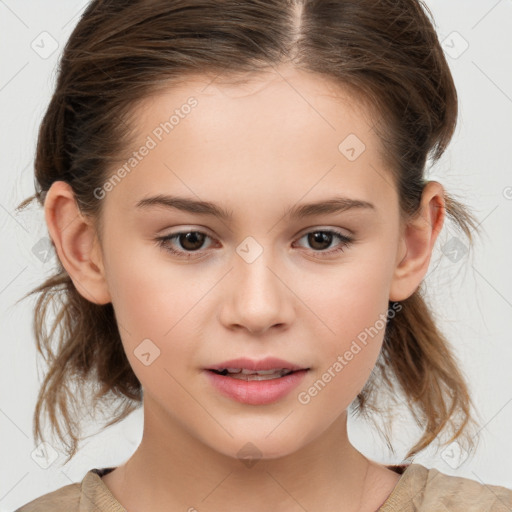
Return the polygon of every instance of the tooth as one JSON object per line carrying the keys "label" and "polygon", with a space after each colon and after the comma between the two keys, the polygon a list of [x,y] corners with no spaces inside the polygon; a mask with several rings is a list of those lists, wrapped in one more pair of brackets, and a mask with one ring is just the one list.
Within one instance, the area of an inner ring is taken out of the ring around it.
{"label": "tooth", "polygon": [[228,373],[238,373],[242,370],[239,368],[227,368]]}
{"label": "tooth", "polygon": [[275,373],[278,373],[284,371],[281,369],[261,370],[252,371],[254,370],[252,370],[242,369],[241,373],[244,375],[258,374],[261,375],[271,375]]}
{"label": "tooth", "polygon": [[278,373],[271,375],[248,374],[244,374],[240,373],[239,374],[235,374],[231,375],[231,378],[239,379],[240,380],[251,381],[255,380],[259,381],[266,380],[271,380],[282,377],[280,373]]}
{"label": "tooth", "polygon": [[257,380],[268,380],[280,378],[287,375],[292,372],[289,370],[283,369],[274,371],[266,370],[264,374],[256,373],[246,373],[242,372],[235,374],[230,374],[230,377],[235,379],[248,381]]}

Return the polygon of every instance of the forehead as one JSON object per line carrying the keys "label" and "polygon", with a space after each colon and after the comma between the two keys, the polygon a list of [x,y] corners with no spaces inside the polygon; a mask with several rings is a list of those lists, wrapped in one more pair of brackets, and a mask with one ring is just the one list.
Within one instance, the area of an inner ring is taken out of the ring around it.
{"label": "forehead", "polygon": [[140,147],[151,145],[151,150],[137,164],[136,172],[131,172],[121,188],[129,195],[162,192],[162,186],[174,192],[177,185],[183,192],[216,194],[221,202],[225,199],[224,191],[278,198],[286,192],[288,198],[297,200],[305,194],[312,194],[332,191],[333,187],[356,196],[379,196],[385,182],[385,164],[381,154],[381,142],[373,129],[375,114],[357,92],[318,75],[284,67],[263,73],[236,76],[192,75],[140,101],[132,110],[129,123],[133,126],[135,137],[125,156],[125,160]]}
{"label": "forehead", "polygon": [[[196,129],[199,128],[197,121],[212,121],[211,116],[215,116],[217,121],[228,116],[241,117],[253,115],[254,120],[262,120],[257,126],[265,126],[263,115],[270,126],[277,119],[284,121],[288,119],[310,124],[312,130],[320,125],[336,132],[340,127],[339,121],[344,121],[345,126],[351,124],[354,131],[358,131],[361,138],[374,124],[377,113],[366,97],[353,86],[336,82],[332,78],[283,65],[264,72],[222,75],[207,74],[201,75],[189,73],[177,79],[173,79],[167,87],[159,87],[157,91],[135,104],[131,110],[138,124],[145,118],[149,123],[157,121],[149,115],[157,112],[159,117],[165,116],[168,108],[178,110],[193,96],[200,105],[200,109],[195,109]],[[343,119],[338,118],[341,113]]]}

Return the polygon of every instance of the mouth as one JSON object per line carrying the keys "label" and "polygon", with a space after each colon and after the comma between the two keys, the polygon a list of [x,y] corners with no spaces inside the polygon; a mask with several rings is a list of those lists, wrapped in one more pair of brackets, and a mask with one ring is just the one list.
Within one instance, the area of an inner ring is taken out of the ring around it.
{"label": "mouth", "polygon": [[225,396],[241,403],[249,405],[264,405],[274,403],[284,398],[303,381],[310,368],[279,359],[271,357],[259,361],[242,358],[227,361],[205,368],[208,379],[215,389]]}
{"label": "mouth", "polygon": [[262,360],[254,360],[246,358],[241,358],[229,360],[206,368],[209,371],[219,375],[245,381],[278,379],[299,371],[308,371],[310,368],[273,357],[268,357]]}
{"label": "mouth", "polygon": [[277,379],[301,370],[292,370],[284,368],[255,371],[243,368],[226,368],[221,370],[210,369],[209,371],[219,375],[230,377],[235,379],[247,381],[257,381]]}

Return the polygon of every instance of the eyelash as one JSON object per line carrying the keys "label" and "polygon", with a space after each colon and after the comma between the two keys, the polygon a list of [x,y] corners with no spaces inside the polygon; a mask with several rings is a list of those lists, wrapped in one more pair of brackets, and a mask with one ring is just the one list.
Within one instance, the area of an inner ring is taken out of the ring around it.
{"label": "eyelash", "polygon": [[[197,230],[188,230],[161,237],[155,239],[157,245],[172,254],[182,258],[195,259],[202,257],[202,256],[195,257],[194,254],[199,254],[200,250],[191,252],[177,250],[171,247],[168,242],[179,237],[181,235],[189,233],[198,233],[206,235],[209,238],[213,238],[206,234]],[[318,254],[321,258],[328,257],[343,251],[350,246],[354,239],[343,234],[335,230],[312,230],[302,235],[298,240],[299,240],[312,233],[328,233],[332,234],[340,240],[340,244],[337,248],[323,251],[317,251],[313,250],[313,252]]]}

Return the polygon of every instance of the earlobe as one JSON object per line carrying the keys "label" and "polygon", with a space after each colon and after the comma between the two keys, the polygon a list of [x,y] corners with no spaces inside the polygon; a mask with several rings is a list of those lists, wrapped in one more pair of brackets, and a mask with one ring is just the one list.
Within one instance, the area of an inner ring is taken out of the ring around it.
{"label": "earlobe", "polygon": [[397,262],[390,289],[389,300],[394,301],[404,300],[412,295],[416,291],[427,272],[435,242],[442,228],[445,217],[445,209],[444,190],[441,184],[431,180],[425,185],[422,196],[420,208],[417,216],[408,222],[404,229],[397,258]]}
{"label": "earlobe", "polygon": [[111,302],[104,271],[101,252],[94,225],[90,219],[81,213],[76,202],[72,188],[68,183],[61,181],[55,181],[47,192],[44,206],[45,218],[50,236],[55,246],[59,259],[71,278],[78,292],[89,301],[98,304],[105,304]]}

